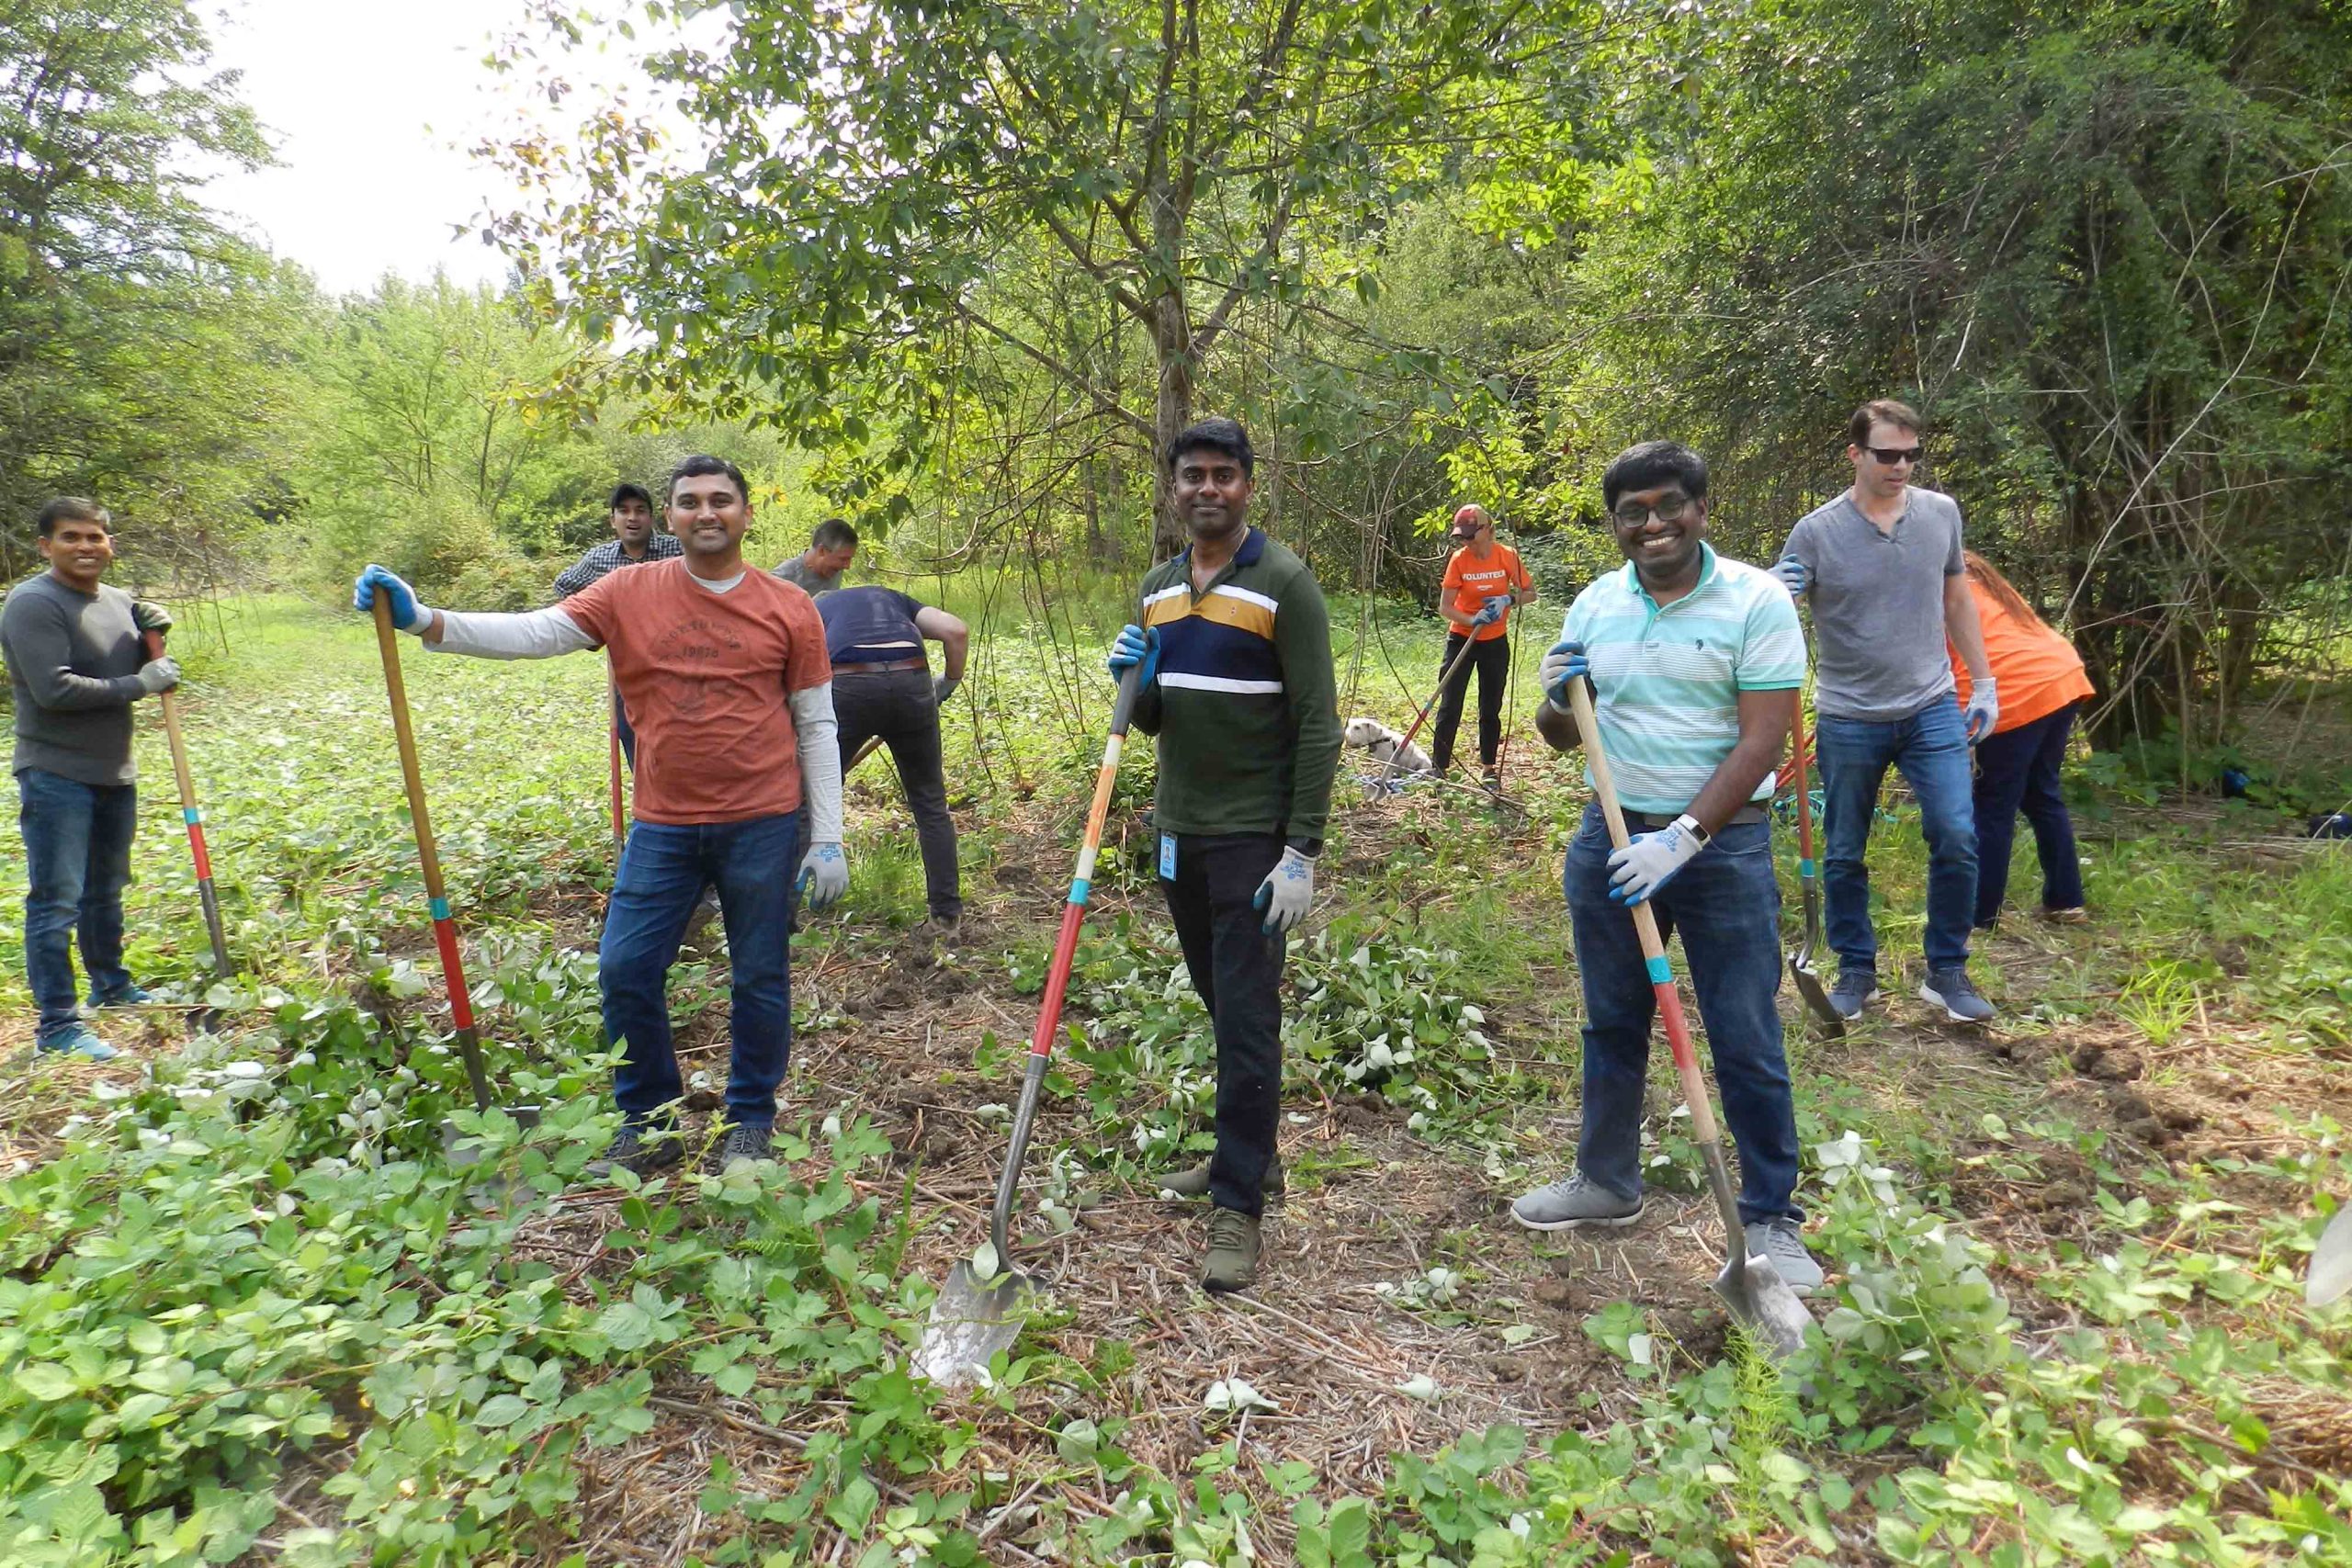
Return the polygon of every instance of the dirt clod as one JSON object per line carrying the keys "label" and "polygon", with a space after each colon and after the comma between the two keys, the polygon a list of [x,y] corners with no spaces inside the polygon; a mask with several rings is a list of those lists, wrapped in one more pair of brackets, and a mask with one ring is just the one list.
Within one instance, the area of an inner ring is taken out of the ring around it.
{"label": "dirt clod", "polygon": [[2092,1077],[2106,1081],[2118,1082],[2136,1080],[2144,1074],[2144,1061],[2137,1052],[2126,1048],[2100,1052],[2084,1070]]}
{"label": "dirt clod", "polygon": [[1577,1295],[1576,1289],[1570,1281],[1560,1278],[1537,1282],[1532,1291],[1533,1298],[1540,1303],[1564,1310],[1574,1310]]}

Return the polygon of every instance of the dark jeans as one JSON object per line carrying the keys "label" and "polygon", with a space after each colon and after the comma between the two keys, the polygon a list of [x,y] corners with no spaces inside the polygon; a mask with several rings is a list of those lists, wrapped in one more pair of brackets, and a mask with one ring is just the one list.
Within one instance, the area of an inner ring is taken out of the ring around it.
{"label": "dark jeans", "polygon": [[122,964],[122,892],[130,878],[130,848],[136,824],[135,785],[91,785],[31,767],[17,773],[20,795],[20,823],[28,863],[24,943],[29,984],[39,1010],[37,1039],[49,1040],[80,1019],[68,938],[76,936],[94,1005],[132,985]]}
{"label": "dark jeans", "polygon": [[1962,965],[1968,957],[1971,918],[1976,897],[1978,851],[1965,729],[1957,701],[1947,695],[1905,719],[1877,723],[1821,715],[1816,720],[1816,748],[1824,786],[1824,885],[1826,940],[1846,970],[1875,972],[1876,944],[1870,916],[1866,848],[1882,784],[1890,764],[1899,770],[1916,796],[1929,855],[1923,946],[1930,972]]}
{"label": "dark jeans", "polygon": [[[1770,853],[1768,822],[1724,827],[1705,850],[1648,901],[1664,937],[1679,931],[1729,1133],[1736,1143],[1742,1179],[1738,1208],[1747,1223],[1802,1215],[1792,1201],[1799,1172],[1798,1136],[1776,997],[1781,978],[1780,896]],[[1563,880],[1588,1017],[1583,1029],[1583,1102],[1577,1168],[1590,1180],[1630,1200],[1643,1190],[1640,1138],[1656,995],[1629,910],[1609,899],[1611,844],[1598,806],[1589,806],[1564,859]]]}
{"label": "dark jeans", "polygon": [[962,908],[956,829],[948,808],[944,784],[939,715],[930,674],[919,669],[865,674],[847,665],[834,670],[833,699],[842,767],[866,740],[878,735],[892,756],[910,812],[914,819],[925,875],[928,913],[936,920],[959,919]]}
{"label": "dark jeans", "polygon": [[2031,723],[1987,738],[1977,746],[1973,804],[1979,858],[1973,919],[1979,927],[1990,927],[1999,913],[2007,890],[2017,816],[2021,810],[2032,828],[2043,878],[2042,907],[2052,909],[2077,908],[2086,903],[2077,851],[2061,786],[2061,772],[2078,704],[2071,704]]}
{"label": "dark jeans", "polygon": [[1209,1189],[1214,1205],[1255,1215],[1262,1212],[1262,1185],[1276,1154],[1281,1085],[1280,985],[1285,948],[1284,937],[1262,932],[1263,913],[1251,905],[1258,888],[1280,860],[1284,843],[1277,835],[1179,836],[1174,877],[1161,882],[1193,983],[1211,1015],[1216,1048],[1216,1146],[1210,1164]]}
{"label": "dark jeans", "polygon": [[[1497,762],[1500,736],[1500,717],[1510,668],[1510,640],[1507,636],[1476,643],[1458,671],[1442,689],[1431,746],[1431,760],[1436,770],[1442,772],[1450,764],[1471,672],[1476,671],[1479,686],[1478,720],[1479,750],[1482,763],[1491,769]],[[1465,638],[1458,633],[1448,634],[1441,660],[1441,674],[1462,651]]]}
{"label": "dark jeans", "polygon": [[791,1032],[788,937],[800,851],[801,818],[796,813],[717,825],[683,826],[635,821],[630,828],[610,901],[599,954],[605,1032],[625,1044],[625,1060],[616,1073],[615,1098],[628,1122],[644,1125],[683,1094],[667,1006],[666,977],[704,886],[717,887],[730,958],[731,1064],[726,1102],[728,1121],[762,1129],[773,1125],[775,1091],[787,1066]]}

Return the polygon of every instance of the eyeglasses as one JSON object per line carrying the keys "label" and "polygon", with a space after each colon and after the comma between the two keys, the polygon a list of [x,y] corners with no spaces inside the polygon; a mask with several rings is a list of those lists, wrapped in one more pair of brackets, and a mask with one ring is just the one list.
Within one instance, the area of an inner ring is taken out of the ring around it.
{"label": "eyeglasses", "polygon": [[1618,507],[1611,514],[1618,525],[1629,528],[1641,526],[1653,515],[1661,522],[1672,523],[1680,519],[1692,504],[1692,498],[1679,493],[1664,498],[1651,508],[1634,504]]}
{"label": "eyeglasses", "polygon": [[1904,448],[1884,448],[1872,446],[1864,448],[1880,464],[1890,467],[1904,463],[1917,464],[1923,454],[1923,448],[1917,445]]}

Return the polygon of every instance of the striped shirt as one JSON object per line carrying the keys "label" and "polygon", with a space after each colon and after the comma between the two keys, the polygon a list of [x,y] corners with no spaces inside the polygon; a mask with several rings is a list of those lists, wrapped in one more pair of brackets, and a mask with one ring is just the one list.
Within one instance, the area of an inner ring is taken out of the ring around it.
{"label": "striped shirt", "polygon": [[[1805,672],[1805,647],[1794,605],[1776,579],[1753,566],[1722,558],[1702,543],[1701,580],[1684,597],[1660,607],[1642,585],[1633,563],[1593,581],[1579,594],[1564,617],[1561,637],[1586,645],[1597,692],[1596,715],[1623,807],[1648,815],[1668,816],[1685,811],[1738,743],[1738,694],[1801,688]],[[1768,771],[1750,798],[1769,799],[1773,777]]]}
{"label": "striped shirt", "polygon": [[555,580],[554,590],[559,599],[570,597],[590,586],[619,567],[683,557],[683,544],[674,535],[658,532],[649,535],[642,563],[625,555],[617,538],[591,548]]}

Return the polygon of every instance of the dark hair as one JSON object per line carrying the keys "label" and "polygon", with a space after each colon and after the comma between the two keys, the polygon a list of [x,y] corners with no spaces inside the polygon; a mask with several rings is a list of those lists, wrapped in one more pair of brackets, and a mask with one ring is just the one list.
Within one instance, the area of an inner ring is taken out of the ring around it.
{"label": "dark hair", "polygon": [[644,487],[633,482],[622,482],[614,488],[607,504],[608,512],[618,510],[625,502],[632,500],[641,502],[650,511],[655,505],[652,496]]}
{"label": "dark hair", "polygon": [[665,494],[673,493],[679,480],[691,477],[722,475],[729,479],[736,488],[739,497],[749,502],[749,489],[741,471],[732,462],[705,453],[685,457],[673,468],[665,488]]}
{"label": "dark hair", "polygon": [[51,538],[58,525],[67,520],[95,522],[110,532],[111,518],[107,511],[94,502],[81,497],[60,496],[45,503],[39,515],[38,524],[40,537]]}
{"label": "dark hair", "polygon": [[823,519],[812,532],[809,547],[830,551],[855,547],[860,541],[854,527],[844,519],[837,516]]}
{"label": "dark hair", "polygon": [[1859,447],[1866,444],[1871,425],[1879,422],[1892,423],[1917,435],[1921,430],[1920,415],[1908,405],[1894,399],[1876,399],[1863,403],[1854,412],[1849,421],[1849,444]]}
{"label": "dark hair", "polygon": [[1165,456],[1166,468],[1172,473],[1180,458],[1189,452],[1200,449],[1215,450],[1239,462],[1246,477],[1254,478],[1254,452],[1247,431],[1237,422],[1228,418],[1214,417],[1198,421],[1183,429],[1171,442]]}
{"label": "dark hair", "polygon": [[1692,500],[1703,499],[1708,493],[1708,468],[1702,456],[1675,441],[1653,440],[1628,447],[1611,461],[1601,478],[1604,507],[1613,513],[1618,498],[1626,491],[1649,489],[1667,481],[1677,482]]}

